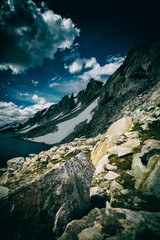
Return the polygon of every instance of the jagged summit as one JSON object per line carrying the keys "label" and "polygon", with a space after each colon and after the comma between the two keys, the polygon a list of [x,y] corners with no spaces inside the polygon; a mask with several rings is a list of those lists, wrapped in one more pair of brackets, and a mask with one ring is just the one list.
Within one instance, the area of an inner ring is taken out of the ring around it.
{"label": "jagged summit", "polygon": [[[78,131],[86,124],[90,122],[98,103],[98,99],[102,88],[103,82],[98,81],[91,79],[86,88],[86,89],[81,91],[77,94],[73,94],[64,96],[61,101],[57,104],[52,105],[47,109],[45,109],[36,113],[33,118],[29,119],[20,131],[23,135],[23,137],[36,141],[43,142],[50,144],[54,144],[59,142],[63,140],[70,135],[72,135],[71,139],[72,138],[76,137],[76,132],[75,128],[80,124],[80,128]],[[50,134],[49,136],[46,134]]]}
{"label": "jagged summit", "polygon": [[160,62],[160,42],[156,42],[155,44],[149,45],[139,46],[132,49],[128,54],[124,62],[120,67],[109,79],[104,86],[102,91],[101,100],[105,100],[105,98],[120,97],[126,93],[130,91],[137,93],[145,90],[143,89],[145,88],[149,88],[147,87],[151,85],[153,86],[159,80],[160,68],[159,70]]}

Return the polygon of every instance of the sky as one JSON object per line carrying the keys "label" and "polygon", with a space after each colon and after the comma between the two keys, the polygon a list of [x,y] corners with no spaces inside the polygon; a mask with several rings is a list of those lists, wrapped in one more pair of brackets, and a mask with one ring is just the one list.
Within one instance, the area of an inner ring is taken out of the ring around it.
{"label": "sky", "polygon": [[148,44],[160,39],[159,22],[159,12],[158,1],[115,1],[100,0],[96,1],[44,0],[43,2],[39,0],[0,0],[0,126],[16,120],[21,120],[32,116],[38,111],[60,101],[63,96],[67,94],[76,93],[85,88],[91,78],[105,82],[116,70],[123,62],[129,50],[137,45]]}

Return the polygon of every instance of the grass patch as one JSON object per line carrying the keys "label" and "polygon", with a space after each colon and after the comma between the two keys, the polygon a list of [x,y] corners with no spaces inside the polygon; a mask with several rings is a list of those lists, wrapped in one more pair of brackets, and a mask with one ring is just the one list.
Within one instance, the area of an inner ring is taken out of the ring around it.
{"label": "grass patch", "polygon": [[123,171],[118,179],[121,181],[124,181],[123,185],[124,189],[126,189],[133,190],[135,185],[135,178],[124,171],[124,173]]}
{"label": "grass patch", "polygon": [[142,131],[143,130],[142,125],[144,124],[137,122],[139,123],[135,123],[132,129],[134,131]]}
{"label": "grass patch", "polygon": [[7,182],[4,186],[8,187],[10,190],[14,190],[21,186],[22,185],[27,183],[33,180],[39,175],[44,174],[47,169],[47,164],[42,164],[40,163],[36,165],[36,169],[32,171],[30,170],[26,170],[23,174],[18,177],[16,176],[11,177],[13,178],[9,178]]}
{"label": "grass patch", "polygon": [[132,155],[134,154],[129,154],[123,157],[118,157],[118,155],[111,155],[108,157],[109,161],[110,165],[111,164],[115,163],[118,168],[119,169],[128,170],[126,169],[131,169],[132,159]]}
{"label": "grass patch", "polygon": [[[139,210],[151,212],[159,212],[160,208],[160,203],[159,199],[158,199],[154,196],[144,196],[143,193],[137,190],[132,190],[134,191],[129,191],[131,192],[125,195],[115,195],[114,198],[117,201],[113,201],[112,207],[129,208],[127,209],[134,210]],[[143,201],[138,203],[138,206],[134,206],[133,200],[135,196],[141,199]],[[127,202],[127,206],[126,204]]]}

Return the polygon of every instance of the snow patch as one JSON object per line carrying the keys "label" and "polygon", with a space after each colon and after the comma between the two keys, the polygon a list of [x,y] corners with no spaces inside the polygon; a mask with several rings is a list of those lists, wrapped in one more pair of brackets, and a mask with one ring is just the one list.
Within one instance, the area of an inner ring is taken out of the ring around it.
{"label": "snow patch", "polygon": [[63,116],[64,113],[62,112],[54,118],[51,120],[54,120],[62,116]]}
{"label": "snow patch", "polygon": [[74,98],[74,103],[76,104],[78,100],[78,98]]}
{"label": "snow patch", "polygon": [[80,109],[82,105],[81,101],[80,103],[78,103],[77,107],[72,110],[71,113],[72,113]]}
{"label": "snow patch", "polygon": [[95,109],[98,103],[99,98],[97,98],[93,103],[89,105],[86,109],[77,116],[71,119],[61,123],[57,124],[58,129],[56,132],[47,134],[46,135],[34,138],[30,138],[27,140],[38,142],[43,142],[47,144],[53,144],[57,143],[61,141],[74,131],[75,127],[81,123],[82,122],[87,121],[88,124],[91,121],[93,113],[93,109]]}
{"label": "snow patch", "polygon": [[19,127],[21,125],[18,123],[12,123],[7,126],[2,127],[0,130],[1,131],[9,129],[13,129]]}
{"label": "snow patch", "polygon": [[27,126],[20,131],[18,132],[21,133],[25,133],[39,126],[40,125],[36,123],[36,124],[31,127],[29,126]]}
{"label": "snow patch", "polygon": [[46,115],[45,114],[48,110],[48,108],[46,108],[46,109],[42,115]]}

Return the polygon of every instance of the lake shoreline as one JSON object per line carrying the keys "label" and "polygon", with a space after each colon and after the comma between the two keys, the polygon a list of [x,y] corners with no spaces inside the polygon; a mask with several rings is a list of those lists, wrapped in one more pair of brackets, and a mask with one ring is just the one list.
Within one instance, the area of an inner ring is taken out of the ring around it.
{"label": "lake shoreline", "polygon": [[7,163],[8,160],[15,157],[26,157],[30,154],[32,153],[37,154],[42,151],[45,151],[51,148],[53,146],[42,143],[38,143],[30,141],[26,141],[28,140],[18,138],[18,136],[21,134],[11,131],[13,132],[9,132],[1,133],[0,131],[0,168],[6,167]]}

